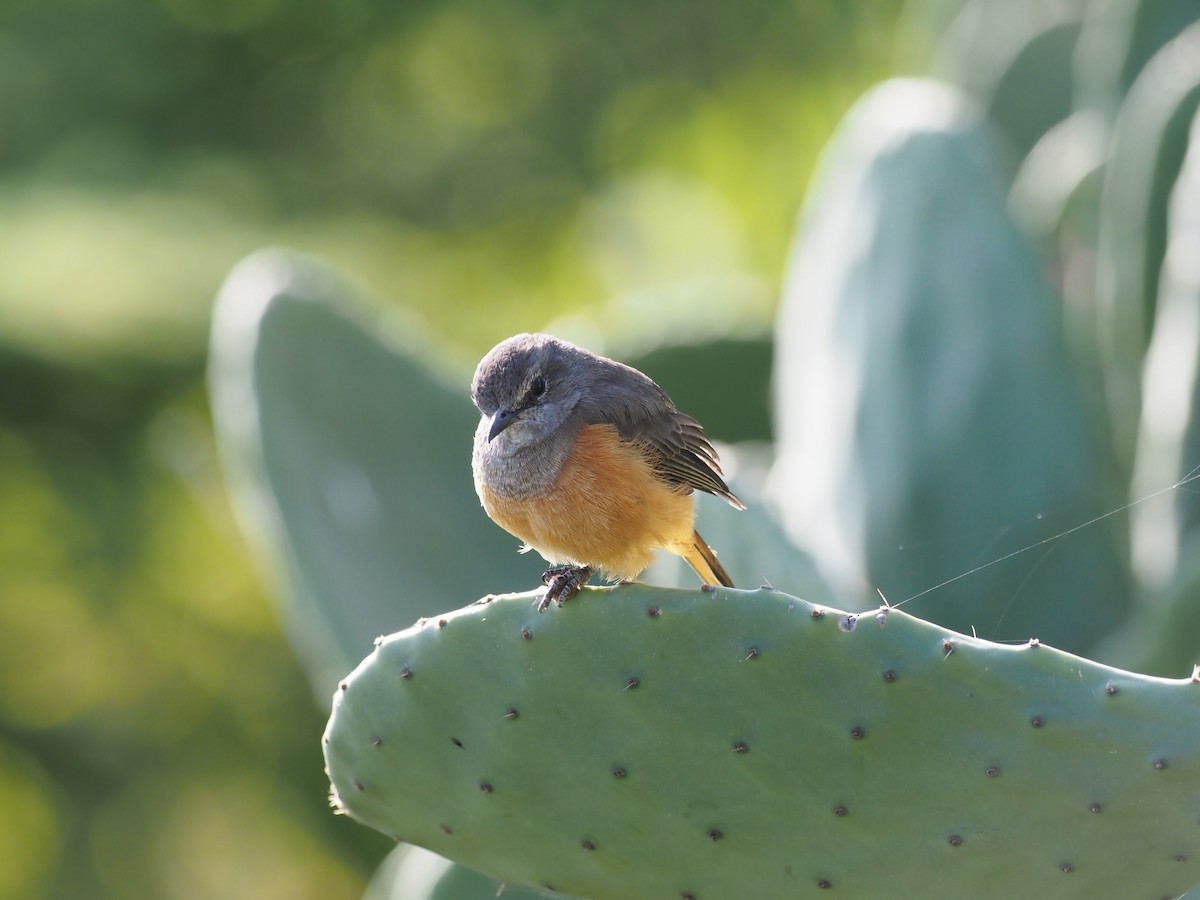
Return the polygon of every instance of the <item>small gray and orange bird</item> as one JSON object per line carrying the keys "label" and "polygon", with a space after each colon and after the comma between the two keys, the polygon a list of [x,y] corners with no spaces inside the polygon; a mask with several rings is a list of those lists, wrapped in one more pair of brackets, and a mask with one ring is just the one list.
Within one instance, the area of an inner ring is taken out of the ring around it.
{"label": "small gray and orange bird", "polygon": [[724,482],[716,451],[697,421],[677,411],[669,397],[649,378],[637,370],[545,334],[520,334],[498,344],[481,360],[472,382],[472,397],[482,416],[474,438],[473,471],[476,490],[489,517],[552,563],[542,579],[548,588],[537,609],[572,598],[596,570],[612,579],[633,580],[651,563],[655,551],[662,548],[683,558],[706,584],[734,585],[714,553],[694,528],[694,489],[720,496],[737,509],[746,509]]}

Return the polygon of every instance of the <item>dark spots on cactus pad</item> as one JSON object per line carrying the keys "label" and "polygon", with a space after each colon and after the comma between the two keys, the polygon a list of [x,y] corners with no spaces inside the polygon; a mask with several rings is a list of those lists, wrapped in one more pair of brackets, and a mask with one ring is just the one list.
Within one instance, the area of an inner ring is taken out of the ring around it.
{"label": "dark spots on cactus pad", "polygon": [[586,851],[591,851],[596,849],[596,846],[594,842],[588,839],[583,839],[580,844],[581,848]]}
{"label": "dark spots on cactus pad", "polygon": [[373,736],[371,739],[372,746],[378,748],[383,744],[382,738],[378,736]]}
{"label": "dark spots on cactus pad", "polygon": [[732,748],[736,753],[743,754],[747,753],[750,749],[747,743],[743,741],[735,741],[732,746]]}
{"label": "dark spots on cactus pad", "polygon": [[1153,769],[1160,771],[1164,770],[1168,767],[1168,763],[1166,759],[1160,758],[1153,761]]}
{"label": "dark spots on cactus pad", "polygon": [[892,670],[888,670],[882,674],[882,678],[885,683],[892,683],[896,681],[897,676],[896,672]]}
{"label": "dark spots on cactus pad", "polygon": [[1035,715],[1030,719],[1030,723],[1032,727],[1037,728],[1041,728],[1044,723],[1043,717]]}
{"label": "dark spots on cactus pad", "polygon": [[521,637],[525,640],[531,640],[533,636],[532,630],[527,626],[522,628],[521,633]]}
{"label": "dark spots on cactus pad", "polygon": [[1111,696],[1115,696],[1118,692],[1118,688],[1113,682],[1109,682],[1106,684],[1105,691],[1106,695]]}
{"label": "dark spots on cactus pad", "polygon": [[400,679],[408,680],[412,678],[413,674],[412,669],[406,665],[401,668],[399,675]]}
{"label": "dark spots on cactus pad", "polygon": [[443,824],[439,826],[441,831],[446,835],[453,835],[453,829],[447,825]]}
{"label": "dark spots on cactus pad", "polygon": [[339,691],[343,692],[347,690],[349,685],[344,681],[339,683],[338,687]]}
{"label": "dark spots on cactus pad", "polygon": [[661,616],[662,612],[661,608],[656,606],[652,606],[647,609],[647,615],[651,618],[656,618]]}
{"label": "dark spots on cactus pad", "polygon": [[707,833],[710,840],[714,842],[718,841],[724,838],[724,834],[720,829],[710,828]]}
{"label": "dark spots on cactus pad", "polygon": [[827,879],[821,879],[816,882],[818,889],[826,890],[832,888],[832,883]]}
{"label": "dark spots on cactus pad", "polygon": [[519,717],[519,713],[517,709],[511,707],[506,710],[503,717],[510,720],[516,719]]}
{"label": "dark spots on cactus pad", "polygon": [[1179,854],[1174,857],[1175,861],[1179,863],[1184,863],[1188,861],[1188,856],[1181,854]]}
{"label": "dark spots on cactus pad", "polygon": [[744,657],[744,661],[754,659],[760,655],[760,651],[757,647],[751,646],[746,649]]}
{"label": "dark spots on cactus pad", "polygon": [[479,786],[481,792],[487,794],[492,793],[494,789],[492,784],[488,782],[481,782]]}
{"label": "dark spots on cactus pad", "polygon": [[949,639],[945,639],[942,643],[942,650],[945,656],[948,657],[955,651],[956,647],[955,642]]}
{"label": "dark spots on cactus pad", "polygon": [[437,622],[437,626],[439,629],[445,627],[449,622],[444,618],[440,618]]}
{"label": "dark spots on cactus pad", "polygon": [[825,614],[823,610],[819,608],[814,607],[811,611],[810,615],[812,619],[819,620],[823,618]]}
{"label": "dark spots on cactus pad", "polygon": [[453,744],[461,749],[466,749],[460,739],[452,736],[450,739]]}
{"label": "dark spots on cactus pad", "polygon": [[1000,772],[998,767],[993,766],[986,769],[985,775],[990,778],[994,778],[999,776]]}
{"label": "dark spots on cactus pad", "polygon": [[622,779],[626,777],[628,773],[623,767],[615,767],[612,771],[613,778]]}
{"label": "dark spots on cactus pad", "polygon": [[360,780],[356,779],[353,781],[353,785],[356,790],[363,793],[366,789],[366,785]]}
{"label": "dark spots on cactus pad", "polygon": [[850,734],[851,737],[856,740],[862,740],[865,736],[865,729],[861,726],[856,726],[851,729]]}
{"label": "dark spots on cactus pad", "polygon": [[701,590],[706,593],[712,593],[716,591],[716,586],[707,584],[704,584],[701,586]]}
{"label": "dark spots on cactus pad", "polygon": [[639,679],[635,676],[631,676],[625,680],[624,690],[629,690],[636,689],[640,683]]}
{"label": "dark spots on cactus pad", "polygon": [[949,845],[953,847],[958,847],[963,844],[964,840],[961,836],[956,834],[949,835],[948,841]]}
{"label": "dark spots on cactus pad", "polygon": [[1070,862],[1065,862],[1060,865],[1060,871],[1065,874],[1069,874],[1074,871],[1074,867]]}
{"label": "dark spots on cactus pad", "polygon": [[848,815],[848,811],[847,807],[843,806],[836,806],[833,811],[836,817],[844,817]]}
{"label": "dark spots on cactus pad", "polygon": [[1094,814],[1098,814],[1102,812],[1103,806],[1099,803],[1093,802],[1088,807],[1089,811]]}

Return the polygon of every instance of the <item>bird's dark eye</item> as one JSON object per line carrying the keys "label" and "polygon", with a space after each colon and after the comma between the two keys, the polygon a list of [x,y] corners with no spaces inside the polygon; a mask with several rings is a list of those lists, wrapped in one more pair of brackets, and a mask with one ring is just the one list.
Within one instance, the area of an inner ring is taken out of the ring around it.
{"label": "bird's dark eye", "polygon": [[546,383],[544,378],[538,375],[532,382],[529,391],[530,395],[535,399],[540,397],[546,392]]}

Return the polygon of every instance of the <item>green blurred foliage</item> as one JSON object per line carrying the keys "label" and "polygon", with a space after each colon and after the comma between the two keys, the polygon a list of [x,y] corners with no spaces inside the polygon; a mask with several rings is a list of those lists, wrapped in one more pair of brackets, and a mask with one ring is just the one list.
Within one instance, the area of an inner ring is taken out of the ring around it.
{"label": "green blurred foliage", "polygon": [[0,840],[0,897],[357,897],[384,849],[382,840],[329,815],[317,741],[325,717],[285,642],[232,522],[214,455],[202,383],[206,323],[217,286],[235,261],[263,244],[289,244],[323,257],[391,300],[418,311],[461,366],[502,336],[569,314],[610,320],[613,334],[640,329],[644,350],[687,329],[649,320],[651,308],[685,309],[699,296],[731,311],[693,324],[696,329],[764,328],[773,306],[791,225],[817,151],[860,90],[889,72],[901,2],[657,0],[620,14],[596,0],[568,4],[279,0],[18,0],[0,7],[0,477],[6,515],[0,521]]}
{"label": "green blurred foliage", "polygon": [[0,131],[9,197],[0,220],[3,269],[0,293],[37,298],[10,312],[27,335],[69,301],[85,337],[100,339],[93,326],[155,313],[175,325],[203,321],[214,286],[232,261],[264,243],[287,243],[315,253],[450,327],[439,311],[454,297],[458,338],[477,348],[512,330],[509,310],[518,306],[537,324],[566,308],[598,307],[619,291],[709,278],[748,281],[765,315],[770,308],[789,229],[814,156],[842,112],[866,83],[888,72],[898,2],[695,3],[661,0],[619,17],[599,1],[566,4],[458,2],[230,3],[172,0],[156,3],[61,1],[8,8],[0,41]]}

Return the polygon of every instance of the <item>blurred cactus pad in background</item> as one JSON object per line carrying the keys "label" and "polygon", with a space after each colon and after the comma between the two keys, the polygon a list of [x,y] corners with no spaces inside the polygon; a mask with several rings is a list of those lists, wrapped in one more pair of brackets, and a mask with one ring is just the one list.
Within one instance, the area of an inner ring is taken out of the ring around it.
{"label": "blurred cactus pad in background", "polygon": [[[1177,897],[1200,883],[1200,491],[1200,201],[1200,6],[1193,0],[747,0],[656,0],[619,13],[603,2],[242,3],[50,0],[0,12],[0,283],[3,485],[0,699],[0,898],[297,898],[395,900],[567,897]],[[471,367],[500,338],[546,329],[643,369],[715,438],[745,513],[700,497],[698,525],[742,590],[703,591],[674,559],[655,564],[640,585],[593,589],[539,617],[529,605],[543,565],[484,515],[470,483]]]}

